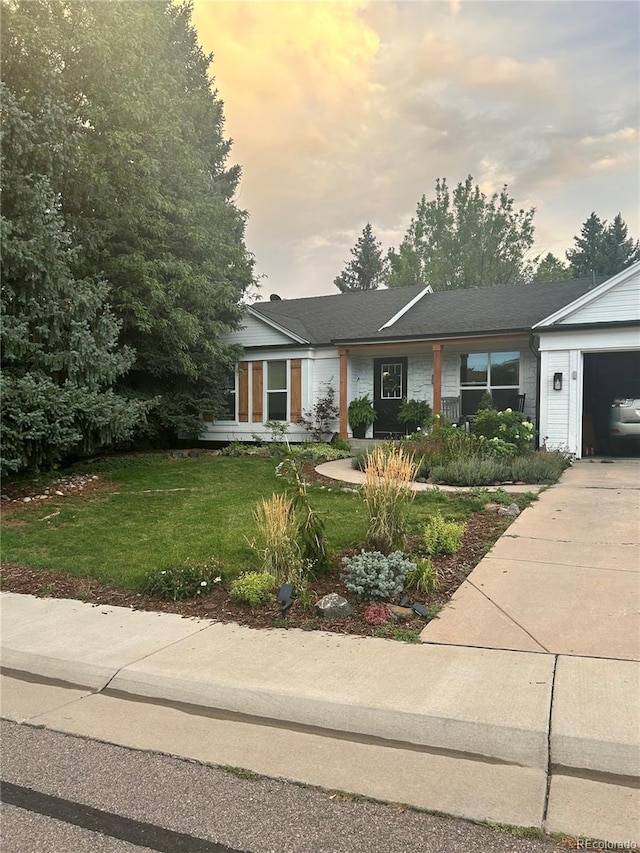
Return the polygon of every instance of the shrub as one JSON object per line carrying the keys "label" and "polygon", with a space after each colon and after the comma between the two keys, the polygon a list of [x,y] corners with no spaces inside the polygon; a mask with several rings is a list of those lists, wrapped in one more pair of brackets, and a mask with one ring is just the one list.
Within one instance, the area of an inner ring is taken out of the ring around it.
{"label": "shrub", "polygon": [[387,556],[378,551],[368,552],[363,550],[352,558],[344,557],[342,562],[346,569],[343,580],[347,589],[361,598],[371,600],[385,600],[397,595],[402,591],[408,572],[415,568],[415,564],[407,560],[401,552],[395,551]]}
{"label": "shrub", "polygon": [[414,569],[410,570],[407,575],[406,582],[408,586],[423,594],[428,594],[434,591],[439,585],[439,579],[437,569],[429,558],[418,561]]}
{"label": "shrub", "polygon": [[274,600],[273,591],[276,584],[275,578],[267,572],[251,572],[240,575],[233,583],[230,592],[231,597],[235,600],[252,606],[256,606]]}
{"label": "shrub", "polygon": [[572,463],[561,453],[540,451],[515,458],[511,462],[512,480],[528,483],[555,483],[559,478],[564,470]]}
{"label": "shrub", "polygon": [[430,555],[449,554],[454,554],[459,549],[461,540],[464,530],[464,524],[452,521],[446,521],[438,510],[436,511],[426,524],[424,531],[424,539],[426,550]]}
{"label": "shrub", "polygon": [[351,453],[348,444],[346,449],[335,444],[309,442],[303,444],[290,446],[289,451],[289,455],[294,458],[306,459],[316,461],[333,461],[344,458],[350,457]]}
{"label": "shrub", "polygon": [[399,422],[404,424],[422,428],[429,427],[432,421],[432,409],[428,402],[414,399],[410,399],[404,401],[400,407],[397,418]]}
{"label": "shrub", "polygon": [[488,440],[487,444],[487,448],[490,456],[500,459],[507,459],[515,457],[518,453],[518,447],[514,444],[497,437],[495,437]]}
{"label": "shrub", "polygon": [[230,443],[227,447],[222,449],[222,455],[232,457],[257,456],[269,456],[270,452],[268,448],[264,446],[264,442],[256,435],[257,441],[252,444],[247,444],[235,441]]}
{"label": "shrub", "polygon": [[277,583],[294,582],[300,579],[302,572],[302,555],[297,541],[298,524],[292,500],[287,494],[274,494],[270,499],[261,501],[254,513],[254,517],[260,536],[260,543],[250,542],[251,546],[261,558],[263,571],[273,576]]}
{"label": "shrub", "polygon": [[460,486],[475,486],[499,484],[511,479],[511,466],[508,461],[495,458],[472,457],[467,459],[455,460],[432,468],[430,473],[434,482]]}
{"label": "shrub", "polygon": [[363,617],[367,623],[373,626],[378,626],[387,624],[390,620],[391,614],[389,607],[383,603],[369,605],[364,612]]}
{"label": "shrub", "polygon": [[469,433],[465,430],[450,425],[445,422],[439,421],[438,428],[418,439],[415,433],[409,440],[403,441],[402,446],[407,453],[411,453],[419,462],[420,476],[427,476],[432,468],[470,457],[483,457],[489,455],[486,439]]}
{"label": "shrub", "polygon": [[378,447],[368,454],[363,492],[369,518],[367,541],[378,548],[387,551],[402,545],[404,538],[404,531],[408,506],[415,494],[411,488],[411,483],[415,478],[417,466],[412,457],[406,454],[400,447],[392,446],[386,448]]}
{"label": "shrub", "polygon": [[498,438],[515,446],[517,453],[523,453],[530,449],[534,432],[532,423],[524,420],[523,414],[508,408],[503,411],[488,408],[479,411],[471,426],[471,432],[476,436],[482,436],[488,439]]}
{"label": "shrub", "polygon": [[334,449],[344,451],[349,457],[351,454],[351,449],[350,445],[348,441],[337,436],[334,436],[331,441],[331,445]]}
{"label": "shrub", "polygon": [[335,390],[331,380],[325,384],[325,391],[323,396],[319,396],[310,411],[305,411],[302,416],[296,422],[310,432],[314,442],[321,442],[332,433],[334,423],[339,416],[339,409],[335,401]]}
{"label": "shrub", "polygon": [[352,468],[356,470],[363,471],[365,470],[367,463],[368,455],[369,455],[367,450],[360,450],[355,453],[352,459],[351,464]]}
{"label": "shrub", "polygon": [[212,558],[207,561],[200,563],[188,562],[165,569],[153,569],[147,575],[143,583],[142,590],[143,594],[149,595],[163,600],[176,601],[205,596],[213,592],[216,586],[222,582],[222,568],[220,562]]}

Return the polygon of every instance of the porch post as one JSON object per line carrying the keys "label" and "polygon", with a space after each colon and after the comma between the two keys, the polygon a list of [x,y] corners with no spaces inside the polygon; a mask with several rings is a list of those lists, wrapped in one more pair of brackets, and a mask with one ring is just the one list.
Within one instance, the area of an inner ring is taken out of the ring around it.
{"label": "porch post", "polygon": [[339,347],[339,435],[341,439],[347,439],[348,435],[348,349]]}
{"label": "porch post", "polygon": [[442,344],[432,344],[433,360],[433,374],[432,378],[433,394],[433,413],[437,414],[441,411],[442,405]]}

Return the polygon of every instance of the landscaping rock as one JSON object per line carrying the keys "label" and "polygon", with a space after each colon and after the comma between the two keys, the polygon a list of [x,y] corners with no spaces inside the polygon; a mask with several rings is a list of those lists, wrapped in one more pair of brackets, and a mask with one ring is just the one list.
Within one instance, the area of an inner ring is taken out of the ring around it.
{"label": "landscaping rock", "polygon": [[390,604],[388,607],[393,621],[402,622],[408,621],[415,617],[415,612],[411,609],[413,608]]}
{"label": "landscaping rock", "polygon": [[498,510],[498,514],[511,517],[515,517],[519,516],[521,511],[517,504],[513,503],[506,507],[502,507]]}
{"label": "landscaping rock", "polygon": [[316,603],[315,608],[319,616],[326,618],[331,618],[348,617],[352,615],[353,611],[347,600],[341,596],[335,593],[331,593],[326,595]]}

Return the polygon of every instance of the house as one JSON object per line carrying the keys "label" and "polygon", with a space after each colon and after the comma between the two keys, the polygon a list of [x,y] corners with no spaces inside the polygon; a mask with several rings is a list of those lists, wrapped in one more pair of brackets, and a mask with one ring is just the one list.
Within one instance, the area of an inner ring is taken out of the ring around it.
{"label": "house", "polygon": [[421,286],[285,300],[277,298],[248,306],[243,327],[227,337],[228,342],[242,345],[244,353],[229,388],[227,417],[215,422],[205,417],[204,441],[251,441],[254,436],[271,437],[266,420],[287,421],[289,441],[303,441],[309,436],[296,422],[332,384],[341,412],[335,427],[342,438],[351,437],[347,408],[352,399],[369,394],[378,416],[367,437],[387,437],[405,431],[396,418],[402,399],[428,400],[434,411],[442,411],[444,400],[457,399],[462,416],[475,414],[481,395],[489,390],[498,409],[524,400],[524,413],[536,424],[549,447],[563,447],[582,456],[583,409],[587,406],[592,424],[601,423],[611,402],[617,371],[637,371],[640,354],[640,263],[607,281],[577,280],[435,293]]}

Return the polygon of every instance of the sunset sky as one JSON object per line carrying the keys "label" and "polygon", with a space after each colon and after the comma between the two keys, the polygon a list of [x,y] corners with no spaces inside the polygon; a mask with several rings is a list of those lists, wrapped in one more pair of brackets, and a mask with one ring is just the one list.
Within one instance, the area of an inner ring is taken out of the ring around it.
{"label": "sunset sky", "polygon": [[609,221],[620,210],[634,238],[640,236],[639,99],[640,4],[633,2],[462,1],[276,2],[269,0],[195,0],[193,19],[204,50],[214,52],[215,85],[225,105],[226,132],[234,141],[230,162],[241,164],[243,175],[236,202],[250,213],[246,242],[256,257],[258,274],[263,275],[261,299],[274,292],[286,297],[338,293],[333,283],[368,220],[385,249],[399,244],[422,193],[432,198],[437,176],[446,177],[452,188],[469,173],[488,195],[506,183],[518,207],[536,206],[536,253],[551,251],[562,258],[592,210]]}

